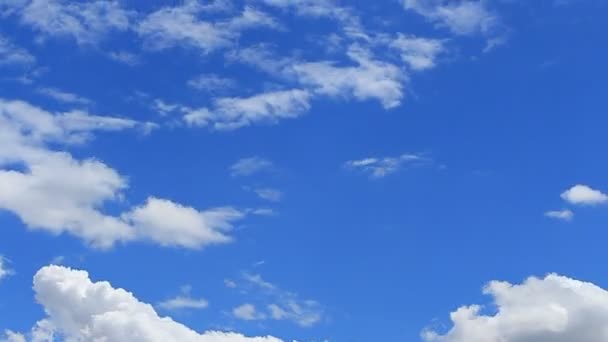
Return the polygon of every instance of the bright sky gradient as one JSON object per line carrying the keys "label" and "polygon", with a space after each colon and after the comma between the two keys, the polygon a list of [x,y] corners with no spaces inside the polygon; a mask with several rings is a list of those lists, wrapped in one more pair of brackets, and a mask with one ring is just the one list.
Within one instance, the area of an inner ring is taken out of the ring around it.
{"label": "bright sky gradient", "polygon": [[0,341],[26,341],[377,342],[608,342],[608,276],[605,270],[608,209],[608,163],[604,160],[607,126],[608,1],[600,0],[390,0],[383,1],[295,0],[136,1],[0,0]]}

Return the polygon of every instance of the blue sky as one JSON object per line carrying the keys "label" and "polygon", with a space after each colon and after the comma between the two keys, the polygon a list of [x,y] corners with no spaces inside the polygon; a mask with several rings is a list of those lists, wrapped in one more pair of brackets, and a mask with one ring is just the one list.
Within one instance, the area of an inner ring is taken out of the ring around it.
{"label": "blue sky", "polygon": [[316,0],[116,1],[0,0],[0,301],[0,338],[9,341],[275,341],[592,342],[608,341],[608,278],[603,270],[608,251],[604,246],[608,199],[607,164],[603,159],[606,118],[607,3],[600,0],[401,0],[374,2]]}

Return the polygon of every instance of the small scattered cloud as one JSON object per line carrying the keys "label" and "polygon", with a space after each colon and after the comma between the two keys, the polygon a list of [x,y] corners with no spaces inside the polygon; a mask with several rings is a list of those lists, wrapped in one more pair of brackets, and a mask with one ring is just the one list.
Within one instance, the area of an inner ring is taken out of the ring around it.
{"label": "small scattered cloud", "polygon": [[235,80],[217,75],[218,74],[202,74],[188,81],[188,86],[198,90],[212,93],[225,91],[236,88],[237,83]]}
{"label": "small scattered cloud", "polygon": [[236,288],[237,286],[237,285],[234,281],[229,279],[225,279],[224,281],[224,285],[228,288]]}
{"label": "small scattered cloud", "polygon": [[413,154],[403,154],[396,157],[372,157],[356,160],[351,160],[346,162],[345,165],[348,169],[357,170],[369,174],[371,178],[382,178],[408,167],[412,167],[431,162],[431,160],[421,155]]}
{"label": "small scattered cloud", "polygon": [[266,172],[270,171],[274,169],[274,164],[270,160],[266,159],[256,156],[250,157],[241,159],[234,163],[230,168],[230,172],[231,176],[235,177],[244,176],[250,176],[262,172]]}
{"label": "small scattered cloud", "polygon": [[29,51],[16,45],[11,41],[5,37],[0,34],[0,66],[11,65],[27,66],[35,63],[36,59]]}
{"label": "small scattered cloud", "polygon": [[207,300],[203,298],[193,298],[190,293],[191,293],[191,286],[184,286],[181,290],[181,294],[173,298],[160,302],[158,305],[160,308],[171,311],[186,310],[198,310],[207,308],[209,304]]}
{"label": "small scattered cloud", "polygon": [[258,307],[251,303],[246,303],[238,307],[233,310],[233,315],[237,318],[245,320],[264,320],[268,319],[280,321],[282,320],[289,321],[303,327],[310,327],[320,322],[323,317],[323,309],[319,303],[313,300],[304,300],[296,293],[284,290],[277,286],[263,279],[261,275],[257,274],[244,273],[242,278],[245,282],[241,285],[247,289],[246,293],[250,293],[254,292],[256,297],[263,299],[263,303],[258,305],[264,309],[258,309]]}
{"label": "small scattered cloud", "polygon": [[262,199],[273,202],[280,202],[283,197],[283,193],[279,190],[274,189],[270,188],[257,188],[253,190],[261,199]]}
{"label": "small scattered cloud", "polygon": [[398,34],[395,39],[390,40],[389,46],[399,52],[402,60],[414,71],[420,71],[430,69],[435,67],[438,56],[446,51],[445,49],[443,40],[435,39],[423,38],[402,34]]}
{"label": "small scattered cloud", "polygon": [[608,195],[605,194],[598,190],[592,189],[590,186],[578,184],[569,189],[565,191],[561,194],[561,198],[571,204],[578,205],[596,205],[603,204],[608,202]]}
{"label": "small scattered cloud", "polygon": [[82,105],[86,106],[94,103],[90,99],[74,94],[75,93],[66,92],[56,88],[46,87],[36,89],[38,93],[46,96],[61,102],[69,104]]}
{"label": "small scattered cloud", "polygon": [[266,319],[266,315],[257,311],[256,307],[252,304],[247,303],[234,308],[232,311],[233,316],[238,319],[249,321],[258,320],[262,320]]}
{"label": "small scattered cloud", "polygon": [[4,257],[1,254],[0,256],[0,281],[1,281],[11,275],[14,274],[14,271],[8,267],[8,260]]}
{"label": "small scattered cloud", "polygon": [[554,211],[549,211],[545,212],[545,216],[549,218],[566,221],[570,221],[574,218],[574,214],[571,210],[567,209],[562,210]]}
{"label": "small scattered cloud", "polygon": [[440,27],[445,27],[455,34],[459,35],[488,34],[493,32],[496,28],[499,22],[498,16],[487,7],[487,1],[479,0],[466,0],[460,1],[438,0],[402,0],[405,9],[413,11],[423,16]]}
{"label": "small scattered cloud", "polygon": [[112,52],[108,53],[108,57],[113,60],[120,63],[131,66],[134,66],[140,64],[140,59],[138,55],[125,51],[114,51],[116,52]]}
{"label": "small scattered cloud", "polygon": [[217,130],[232,130],[258,123],[276,123],[280,120],[287,119],[292,119],[300,116],[310,109],[310,101],[311,95],[307,90],[296,89],[272,91],[262,93],[247,97],[227,97],[215,99],[212,108],[205,107],[193,109],[186,109],[183,119],[190,126],[203,127],[208,126]]}

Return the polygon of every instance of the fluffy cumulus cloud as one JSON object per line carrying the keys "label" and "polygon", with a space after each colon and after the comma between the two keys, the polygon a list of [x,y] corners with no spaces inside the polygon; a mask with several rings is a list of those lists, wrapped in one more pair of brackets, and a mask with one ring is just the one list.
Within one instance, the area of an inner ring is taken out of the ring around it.
{"label": "fluffy cumulus cloud", "polygon": [[228,242],[232,239],[227,235],[233,221],[240,219],[245,215],[236,209],[226,207],[201,211],[166,200],[150,197],[145,204],[133,208],[118,216],[106,214],[103,209],[105,203],[120,203],[124,191],[128,186],[126,178],[102,162],[94,159],[77,160],[69,152],[52,150],[48,145],[85,143],[95,131],[113,131],[139,127],[146,129],[148,125],[127,119],[97,116],[81,111],[52,113],[24,102],[0,100],[0,208],[14,213],[31,229],[43,230],[55,234],[69,233],[98,248],[109,248],[117,242],[148,241],[165,246],[200,248],[208,245]]}
{"label": "fluffy cumulus cloud", "polygon": [[210,209],[205,211],[199,211],[193,208],[180,205],[168,200],[150,197],[144,205],[135,208],[130,212],[123,214],[123,218],[133,226],[136,235],[143,239],[148,239],[164,246],[179,246],[193,248],[199,248],[211,244],[220,244],[230,242],[232,238],[226,234],[232,227],[231,222],[242,218],[245,214],[231,207]]}
{"label": "fluffy cumulus cloud", "polygon": [[[34,288],[37,302],[42,305],[47,317],[36,324],[30,333],[32,341],[36,341],[36,337],[46,336],[71,341],[101,341],[128,342],[132,341],[153,342],[177,341],[216,342],[281,342],[277,338],[269,336],[265,337],[247,337],[241,334],[215,331],[199,333],[167,317],[160,317],[152,306],[140,301],[131,293],[123,289],[113,287],[109,282],[92,282],[87,272],[56,266],[47,266],[39,270],[34,278]],[[25,339],[25,335],[12,334],[16,336]]]}
{"label": "fluffy cumulus cloud", "polygon": [[572,204],[579,205],[594,205],[603,204],[608,202],[608,196],[600,191],[592,188],[586,185],[578,184],[569,189],[565,191],[561,194],[561,198],[566,201]]}
{"label": "fluffy cumulus cloud", "polygon": [[477,305],[462,307],[451,314],[453,326],[445,335],[432,330],[427,330],[422,333],[424,341],[429,342],[601,342],[608,340],[608,291],[593,284],[557,275],[551,274],[542,279],[532,277],[520,284],[495,281],[488,284],[484,289],[484,293],[493,297],[495,306],[492,310],[485,310]]}

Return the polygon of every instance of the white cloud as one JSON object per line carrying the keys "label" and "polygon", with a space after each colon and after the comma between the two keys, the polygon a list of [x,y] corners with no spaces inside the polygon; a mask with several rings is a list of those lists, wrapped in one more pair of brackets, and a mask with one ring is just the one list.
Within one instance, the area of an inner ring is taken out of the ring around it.
{"label": "white cloud", "polygon": [[249,176],[257,173],[271,170],[274,168],[274,164],[269,160],[256,156],[252,156],[254,157],[243,158],[234,163],[230,168],[231,175],[234,177],[241,176]]}
{"label": "white cloud", "polygon": [[232,310],[233,316],[239,319],[248,321],[257,320],[262,320],[266,319],[266,315],[257,311],[256,307],[252,304],[247,303],[237,307]]}
{"label": "white cloud", "polygon": [[0,256],[0,281],[14,273],[14,271],[7,267],[6,262],[7,264],[7,260],[1,255]]}
{"label": "white cloud", "polygon": [[603,342],[608,340],[608,330],[605,325],[608,320],[608,292],[596,285],[557,275],[552,274],[542,279],[531,277],[521,284],[494,281],[485,286],[484,293],[493,297],[495,307],[488,311],[478,305],[464,306],[451,313],[452,327],[445,335],[429,329],[422,333],[423,339],[428,342],[579,342]]}
{"label": "white cloud", "polygon": [[403,154],[396,157],[382,157],[384,158],[373,157],[357,160],[352,160],[345,163],[346,167],[352,169],[362,171],[369,174],[373,178],[381,178],[396,172],[404,168],[405,167],[419,165],[422,163],[429,162],[429,159],[419,155],[413,154]]}
{"label": "white cloud", "polygon": [[[39,270],[34,278],[34,288],[36,299],[43,307],[48,317],[42,320],[35,331],[39,334],[43,332],[70,341],[102,341],[125,342],[137,341],[148,342],[174,341],[213,342],[281,342],[277,338],[269,336],[265,337],[246,337],[240,334],[215,331],[199,333],[167,317],[160,317],[151,305],[139,301],[133,294],[122,289],[113,288],[109,282],[92,282],[87,272],[58,266],[47,266]],[[44,331],[39,328],[42,324]]]}
{"label": "white cloud", "polygon": [[257,188],[253,191],[262,199],[267,200],[273,202],[278,202],[282,200],[283,194],[281,191],[275,189],[269,188]]}
{"label": "white cloud", "polygon": [[608,195],[605,194],[598,190],[593,189],[588,186],[579,184],[565,191],[561,194],[561,198],[566,201],[572,204],[581,205],[595,205],[602,204],[608,202]]}
{"label": "white cloud", "polygon": [[380,101],[385,108],[393,108],[401,104],[403,96],[403,83],[408,79],[400,68],[392,64],[374,59],[371,52],[357,45],[353,45],[349,48],[347,53],[350,59],[358,64],[354,66],[339,66],[335,63],[326,61],[320,62],[310,62],[294,64],[291,68],[292,73],[301,84],[311,87],[316,94],[347,98],[353,97],[359,100],[376,99]]}
{"label": "white cloud", "polygon": [[163,246],[176,246],[190,248],[200,248],[213,244],[222,244],[231,242],[232,238],[226,234],[232,227],[231,222],[244,218],[244,213],[230,207],[212,209],[201,211],[172,202],[172,201],[150,197],[144,205],[135,208],[121,217],[126,221],[130,223],[134,229],[136,236],[143,240],[151,240]]}
{"label": "white cloud", "polygon": [[131,209],[119,216],[104,214],[104,205],[108,203],[120,203],[128,186],[126,178],[102,162],[94,159],[77,160],[70,153],[50,150],[48,144],[84,143],[96,131],[114,131],[141,126],[138,122],[125,119],[96,116],[80,111],[61,113],[51,113],[24,102],[0,100],[0,209],[8,210],[18,216],[27,227],[57,234],[67,233],[82,239],[96,248],[108,248],[119,242],[150,241],[163,246],[173,246],[189,248],[201,248],[208,245],[230,242],[231,238],[228,234],[233,222],[243,217],[244,213],[230,207],[218,208],[201,211],[166,200],[150,197],[145,204]]}
{"label": "white cloud", "polygon": [[336,1],[330,0],[262,0],[264,4],[286,10],[292,10],[298,15],[313,18],[328,18],[336,21],[341,24],[341,29],[347,37],[354,39],[370,40],[360,22],[360,18],[349,8],[338,5]]}
{"label": "white cloud", "polygon": [[148,46],[154,49],[163,49],[182,45],[195,47],[206,53],[232,45],[244,30],[262,27],[276,28],[279,26],[272,17],[252,7],[247,7],[237,16],[220,21],[206,21],[199,18],[201,13],[209,9],[195,1],[187,1],[184,5],[176,7],[165,7],[151,14],[139,24],[137,31],[145,39]]}
{"label": "white cloud", "polygon": [[202,298],[193,298],[185,295],[181,295],[174,298],[169,299],[158,304],[158,306],[164,309],[169,310],[195,309],[203,309],[207,308],[209,304],[207,300]]}
{"label": "white cloud", "polygon": [[57,101],[71,104],[88,105],[92,104],[92,101],[89,99],[75,94],[63,91],[56,88],[46,87],[41,88],[37,88],[37,92],[41,94],[57,100]]}
{"label": "white cloud", "polygon": [[5,337],[6,339],[1,341],[10,342],[26,342],[26,340],[25,336],[19,333],[14,332],[9,330],[6,330],[5,333]]}
{"label": "white cloud", "polygon": [[465,0],[461,1],[439,0],[403,0],[404,7],[408,10],[412,10],[425,17],[439,26],[447,28],[454,33],[459,35],[488,34],[493,32],[498,24],[499,20],[497,16],[487,8],[485,0]]}
{"label": "white cloud", "polygon": [[309,102],[311,95],[308,91],[297,89],[267,92],[248,97],[220,98],[215,100],[213,108],[189,109],[184,116],[185,122],[192,126],[211,126],[215,129],[220,130],[232,130],[260,122],[265,122],[274,123],[281,119],[296,118],[309,110],[310,106]]}
{"label": "white cloud", "polygon": [[219,76],[215,74],[202,74],[197,77],[192,79],[188,81],[188,85],[193,88],[198,90],[210,92],[214,92],[227,90],[235,88],[237,84],[237,82],[231,79]]}
{"label": "white cloud", "polygon": [[0,66],[5,65],[30,65],[35,63],[36,58],[26,50],[13,44],[10,40],[0,34]]}
{"label": "white cloud", "polygon": [[140,64],[140,58],[135,54],[125,51],[116,51],[108,53],[108,57],[113,60],[117,62],[131,66],[134,66]]}
{"label": "white cloud", "polygon": [[113,31],[124,31],[130,28],[130,13],[124,10],[117,1],[104,1],[70,2],[62,0],[31,0],[20,12],[22,23],[30,26],[44,36],[63,37],[74,39],[78,44],[83,45],[97,44],[107,34]]}
{"label": "white cloud", "polygon": [[412,70],[419,71],[429,69],[435,66],[437,57],[445,50],[442,40],[422,38],[400,34],[398,34],[396,38],[391,41],[389,45],[398,51],[403,61],[409,65]]}
{"label": "white cloud", "polygon": [[574,217],[574,213],[570,210],[566,209],[562,210],[556,211],[549,211],[545,213],[545,216],[550,218],[567,221],[571,221]]}
{"label": "white cloud", "polygon": [[303,327],[310,327],[320,322],[323,317],[323,310],[320,304],[313,300],[302,300],[298,294],[284,290],[277,286],[265,280],[258,274],[243,273],[243,278],[246,286],[252,287],[252,290],[258,292],[258,297],[262,297],[268,304],[265,305],[266,313],[258,311],[252,304],[246,304],[240,307],[240,313],[242,317],[237,317],[242,319],[251,320],[273,319],[274,320],[285,320],[290,321]]}

